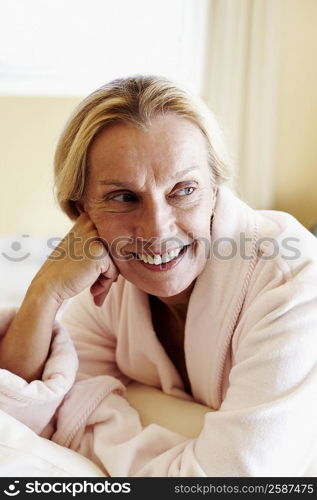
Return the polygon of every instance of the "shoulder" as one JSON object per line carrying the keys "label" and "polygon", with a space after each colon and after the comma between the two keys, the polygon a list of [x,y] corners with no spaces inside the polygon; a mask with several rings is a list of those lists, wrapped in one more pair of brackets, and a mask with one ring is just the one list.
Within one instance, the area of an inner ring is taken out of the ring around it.
{"label": "shoulder", "polygon": [[311,233],[295,218],[291,215],[285,212],[269,210],[255,210],[256,218],[258,226],[258,239],[257,243],[259,263],[263,270],[274,269],[278,272],[282,273],[285,279],[290,280],[293,278],[298,280],[301,277],[305,279],[310,277],[317,279],[317,238]]}
{"label": "shoulder", "polygon": [[296,331],[296,325],[301,323],[303,327],[310,322],[310,330],[314,331],[317,318],[317,238],[313,235],[291,215],[285,212],[262,210],[254,210],[258,226],[257,249],[257,255],[254,267],[249,282],[242,313],[247,314],[255,320],[262,321],[264,325],[266,317],[271,325],[278,319],[286,324],[291,319],[288,329]]}
{"label": "shoulder", "polygon": [[239,348],[241,356],[251,354],[260,358],[268,353],[269,361],[277,355],[280,359],[280,369],[283,363],[289,363],[290,368],[295,370],[295,365],[300,360],[308,367],[316,366],[316,358],[317,290],[317,239],[293,217],[287,213],[274,211],[254,211],[258,224],[258,251],[234,333],[233,348],[236,357]]}
{"label": "shoulder", "polygon": [[[233,271],[235,267],[247,269],[247,274],[250,279],[259,268],[270,278],[274,273],[282,274],[288,279],[296,275],[308,276],[306,270],[316,277],[317,269],[317,238],[311,233],[295,218],[291,215],[282,211],[266,210],[257,210],[248,205],[225,186],[221,186],[218,191],[216,209],[216,215],[212,229],[212,235],[218,255],[221,241],[234,241],[234,249],[240,250],[233,252],[227,264]],[[221,257],[219,262],[221,268]]]}
{"label": "shoulder", "polygon": [[270,210],[254,210],[259,227],[259,236],[275,238],[279,241],[284,238],[292,238],[299,243],[298,247],[306,248],[306,252],[310,252],[314,256],[317,246],[317,238],[300,223],[295,217],[288,213],[280,211]]}
{"label": "shoulder", "polygon": [[[235,267],[247,270],[244,276],[240,273],[238,282],[242,281],[246,291],[244,299],[244,309],[248,305],[261,303],[262,313],[268,312],[279,304],[283,307],[283,304],[308,303],[316,305],[317,293],[317,238],[311,233],[294,217],[286,212],[271,210],[258,210],[249,206],[227,188],[221,188],[217,214],[221,222],[216,229],[216,236],[221,236],[224,230],[240,244],[240,252],[228,266],[234,271]],[[249,245],[249,248],[241,248],[241,245]]]}

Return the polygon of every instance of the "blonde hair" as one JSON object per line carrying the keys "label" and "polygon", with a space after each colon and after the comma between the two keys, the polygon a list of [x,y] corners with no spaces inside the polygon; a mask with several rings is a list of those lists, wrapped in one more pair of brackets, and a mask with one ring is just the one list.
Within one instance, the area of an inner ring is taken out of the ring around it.
{"label": "blonde hair", "polygon": [[154,76],[139,76],[117,79],[99,88],[82,101],[71,116],[62,133],[58,143],[55,155],[55,192],[58,203],[64,212],[72,219],[76,219],[79,214],[76,204],[84,199],[88,171],[87,160],[87,153],[90,145],[98,133],[108,125],[115,123],[128,123],[142,128],[150,125],[151,119],[160,114],[173,113],[188,119],[198,126],[207,140],[209,160],[213,182],[219,184],[228,181],[231,177],[230,163],[220,129],[213,115],[198,98],[194,98],[186,91],[165,78]]}

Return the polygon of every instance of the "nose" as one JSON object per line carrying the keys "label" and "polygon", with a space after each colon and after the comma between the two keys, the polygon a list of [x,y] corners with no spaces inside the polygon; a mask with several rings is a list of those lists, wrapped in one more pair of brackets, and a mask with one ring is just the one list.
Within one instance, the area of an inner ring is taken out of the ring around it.
{"label": "nose", "polygon": [[155,240],[158,244],[163,241],[165,241],[176,235],[176,224],[175,215],[171,206],[165,201],[151,199],[144,203],[135,222],[136,232],[136,236],[146,242]]}

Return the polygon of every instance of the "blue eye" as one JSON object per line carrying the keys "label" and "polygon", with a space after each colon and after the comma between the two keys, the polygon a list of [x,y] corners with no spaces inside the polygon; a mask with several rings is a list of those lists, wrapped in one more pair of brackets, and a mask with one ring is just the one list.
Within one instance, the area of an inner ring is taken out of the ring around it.
{"label": "blue eye", "polygon": [[[177,194],[180,196],[187,196],[193,194],[196,188],[192,186],[187,186],[177,191]],[[183,192],[183,194],[179,194],[182,192]]]}

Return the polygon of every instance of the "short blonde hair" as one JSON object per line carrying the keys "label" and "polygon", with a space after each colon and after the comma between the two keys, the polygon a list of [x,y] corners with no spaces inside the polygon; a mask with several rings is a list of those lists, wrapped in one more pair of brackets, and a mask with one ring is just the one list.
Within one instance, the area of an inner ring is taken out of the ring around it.
{"label": "short blonde hair", "polygon": [[79,214],[76,203],[84,200],[85,190],[88,176],[87,155],[89,147],[98,133],[108,125],[116,123],[132,124],[139,127],[148,127],[155,116],[167,113],[172,113],[188,119],[199,127],[207,141],[210,167],[213,183],[218,184],[228,181],[231,177],[231,170],[227,152],[220,129],[213,115],[201,101],[171,81],[161,77],[140,75],[114,80],[96,90],[81,102],[68,121],[60,137],[55,154],[55,192],[58,203],[64,212],[72,219],[76,219]]}

